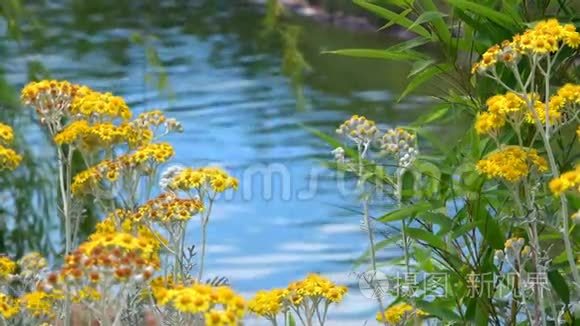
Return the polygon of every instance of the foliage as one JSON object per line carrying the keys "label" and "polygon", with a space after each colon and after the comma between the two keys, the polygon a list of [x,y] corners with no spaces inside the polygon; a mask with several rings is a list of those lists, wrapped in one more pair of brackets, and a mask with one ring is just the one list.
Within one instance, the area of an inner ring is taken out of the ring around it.
{"label": "foliage", "polygon": [[[402,325],[425,319],[440,323],[512,325],[521,322],[537,325],[550,323],[574,325],[579,310],[580,284],[577,265],[578,231],[573,222],[577,220],[578,201],[577,170],[561,174],[573,166],[578,154],[577,134],[580,85],[570,83],[555,88],[578,48],[580,35],[572,24],[561,24],[555,19],[530,24],[531,28],[524,31],[524,23],[532,14],[528,11],[521,13],[507,1],[499,12],[495,3],[487,5],[463,0],[449,1],[454,19],[445,20],[431,1],[388,2],[406,10],[399,14],[368,1],[354,2],[420,36],[415,39],[384,50],[353,49],[333,51],[338,54],[410,61],[415,64],[410,76],[411,81],[403,96],[434,76],[451,75],[457,82],[443,98],[445,107],[460,107],[477,116],[474,124],[454,143],[443,145],[433,137],[417,139],[416,135],[427,135],[425,123],[431,123],[446,115],[439,110],[421,119],[415,127],[389,129],[384,134],[367,118],[355,116],[345,122],[336,132],[355,144],[355,149],[339,147],[333,151],[339,169],[357,175],[365,228],[368,232],[370,250],[361,258],[370,260],[370,272],[375,278],[381,270],[377,266],[387,263],[393,268],[386,272],[389,281],[397,280],[401,269],[405,276],[414,275],[415,281],[405,287],[389,288],[388,298],[379,295],[380,280],[371,282],[380,310],[377,320],[386,324]],[[394,237],[403,249],[404,260],[376,261],[389,239],[376,242],[376,225],[381,223],[398,223],[402,237]],[[370,202],[388,195],[398,207],[379,218],[372,218],[367,210]],[[489,79],[477,79],[460,59],[461,50],[483,52],[485,52],[471,70]],[[430,58],[414,49],[428,42],[438,45],[440,59]],[[490,41],[498,41],[511,35],[516,35],[498,45],[488,47]],[[383,306],[385,299],[394,300],[388,309]],[[427,151],[429,155],[419,154],[419,144]],[[444,281],[432,282],[436,276],[443,276]],[[478,97],[488,97],[483,105]],[[415,22],[406,16],[416,14]],[[427,288],[420,286],[427,283],[433,285]],[[495,89],[497,95],[488,94]]]}

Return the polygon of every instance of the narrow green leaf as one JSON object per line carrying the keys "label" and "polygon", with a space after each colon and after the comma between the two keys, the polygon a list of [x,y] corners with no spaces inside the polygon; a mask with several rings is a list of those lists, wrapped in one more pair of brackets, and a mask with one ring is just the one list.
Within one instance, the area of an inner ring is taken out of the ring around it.
{"label": "narrow green leaf", "polygon": [[486,205],[481,204],[477,204],[474,213],[475,214],[474,219],[477,223],[478,229],[483,236],[487,243],[494,249],[501,249],[504,247],[505,239],[498,222],[488,213]]}
{"label": "narrow green leaf", "polygon": [[409,50],[425,44],[431,42],[431,40],[423,37],[417,37],[406,41],[400,42],[388,48],[390,50],[394,51]]}
{"label": "narrow green leaf", "polygon": [[[364,0],[354,0],[353,2],[358,5],[379,16],[395,23],[408,29],[413,23],[413,21],[401,15],[387,9],[371,3],[367,2]],[[415,33],[424,37],[431,39],[431,35],[428,30],[427,30],[421,26],[416,26],[409,30]]]}
{"label": "narrow green leaf", "polygon": [[570,290],[564,278],[558,270],[552,270],[547,273],[548,279],[558,295],[567,306],[570,302]]}
{"label": "narrow green leaf", "polygon": [[399,102],[418,87],[437,75],[447,71],[452,67],[447,64],[438,65],[432,66],[424,70],[420,73],[414,76],[398,99],[397,101]]}
{"label": "narrow green leaf", "polygon": [[[431,20],[432,24],[436,31],[436,33],[440,40],[445,44],[449,46],[452,37],[448,25],[444,20],[442,15],[438,16],[434,16]],[[441,11],[435,4],[432,0],[422,0],[421,2],[424,8],[428,12],[433,12],[440,13]]]}
{"label": "narrow green leaf", "polygon": [[421,14],[408,28],[410,30],[415,27],[422,24],[436,20],[440,19],[447,16],[446,14],[436,11],[426,11]]}
{"label": "narrow green leaf", "polygon": [[440,226],[440,228],[437,233],[438,236],[441,236],[447,233],[452,227],[453,221],[446,215],[442,213],[427,212],[427,213],[422,214],[423,219],[425,222],[429,222]]}
{"label": "narrow green leaf", "polygon": [[383,50],[379,49],[340,49],[342,50],[326,51],[322,53],[333,54],[346,56],[362,58],[369,58],[390,60],[401,61],[413,61],[418,60],[422,58],[422,56],[418,54],[408,50],[394,51],[387,49]]}
{"label": "narrow green leaf", "polygon": [[401,220],[405,218],[413,216],[419,213],[424,212],[428,210],[433,206],[428,202],[424,201],[412,205],[403,207],[392,211],[378,218],[378,221],[385,223]]}
{"label": "narrow green leaf", "polygon": [[448,0],[448,3],[454,7],[464,10],[470,11],[480,16],[484,17],[493,22],[501,26],[508,27],[515,31],[519,28],[521,24],[521,20],[516,17],[511,17],[507,15],[493,9],[487,6],[466,0]]}
{"label": "narrow green leaf", "polygon": [[408,235],[412,238],[418,240],[422,241],[433,247],[445,250],[446,246],[445,242],[439,237],[434,234],[422,229],[418,228],[407,228],[406,230]]}
{"label": "narrow green leaf", "polygon": [[408,73],[408,77],[412,77],[418,73],[422,72],[423,71],[427,68],[431,66],[435,63],[435,60],[431,59],[427,59],[429,60],[416,61],[413,65],[409,74]]}
{"label": "narrow green leaf", "polygon": [[442,304],[436,300],[434,302],[430,302],[421,300],[416,301],[417,308],[418,308],[430,314],[429,315],[437,317],[448,322],[459,321],[460,317],[450,308],[446,307]]}

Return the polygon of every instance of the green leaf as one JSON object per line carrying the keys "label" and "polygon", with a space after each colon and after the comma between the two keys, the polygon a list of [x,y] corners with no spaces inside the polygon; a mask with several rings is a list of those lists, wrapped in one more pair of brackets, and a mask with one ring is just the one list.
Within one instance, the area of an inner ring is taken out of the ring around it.
{"label": "green leaf", "polygon": [[394,51],[409,50],[425,44],[431,42],[431,40],[423,37],[417,37],[406,41],[400,42],[388,48],[390,50]]}
{"label": "green leaf", "polygon": [[435,76],[451,69],[451,64],[441,64],[439,65],[435,65],[428,68],[424,70],[420,73],[415,76],[409,83],[403,92],[397,100],[398,103],[405,97],[412,92],[418,87],[434,77]]}
{"label": "green leaf", "polygon": [[563,302],[568,305],[570,302],[570,290],[564,278],[558,270],[552,270],[547,273],[548,279],[554,289]]}
{"label": "green leaf", "polygon": [[415,62],[412,67],[410,72],[407,77],[411,77],[423,71],[427,68],[431,66],[435,63],[435,60],[431,59],[427,59],[429,60],[424,60]]}
{"label": "green leaf", "polygon": [[430,162],[423,160],[417,160],[413,165],[416,170],[422,174],[423,180],[421,186],[423,192],[430,196],[438,192],[441,178],[441,172],[439,168],[434,164]]}
{"label": "green leaf", "polygon": [[[449,30],[448,24],[443,20],[444,15],[440,15],[438,16],[436,15],[428,21],[432,21],[432,24],[436,31],[437,35],[442,42],[442,43],[446,45],[450,45],[451,37],[452,39],[451,33]],[[440,11],[432,0],[422,0],[421,2],[426,12],[433,12],[438,13],[442,12]]]}
{"label": "green leaf", "polygon": [[443,17],[446,17],[447,15],[438,11],[426,11],[421,14],[408,28],[410,30],[415,27],[424,23],[431,22],[435,20],[439,20]]}
{"label": "green leaf", "polygon": [[415,247],[413,252],[415,260],[418,262],[420,270],[424,272],[429,273],[435,272],[435,268],[433,262],[431,258],[431,252],[430,248],[426,248],[424,249],[419,247]]}
{"label": "green leaf", "polygon": [[379,49],[343,49],[339,50],[329,51],[322,52],[328,54],[334,54],[353,57],[364,58],[382,59],[386,60],[405,61],[414,61],[419,60],[423,57],[421,55],[413,51],[407,50],[393,50],[387,49],[383,50]]}
{"label": "green leaf", "polygon": [[[374,251],[377,252],[386,247],[397,242],[401,239],[401,235],[393,235],[386,239],[382,240],[379,242],[375,244]],[[354,261],[353,266],[357,267],[364,263],[370,256],[370,248],[369,248],[365,250],[365,252]]]}
{"label": "green leaf", "polygon": [[413,32],[426,38],[431,39],[431,35],[428,30],[427,30],[421,26],[416,26],[411,29],[410,27],[413,23],[413,21],[401,15],[387,9],[371,3],[367,2],[364,0],[354,0],[353,2],[369,11],[374,13],[379,16],[395,23],[406,28],[407,28]]}
{"label": "green leaf", "polygon": [[473,213],[475,214],[474,218],[477,224],[479,232],[483,235],[483,237],[488,244],[494,249],[500,249],[504,248],[505,239],[498,223],[489,213],[487,209],[486,205],[481,204],[477,204],[476,208]]}
{"label": "green leaf", "polygon": [[392,211],[378,218],[378,221],[385,223],[401,220],[405,218],[413,216],[419,213],[424,212],[428,210],[433,206],[428,202],[424,201],[412,205],[403,207]]}
{"label": "green leaf", "polygon": [[479,16],[484,17],[493,22],[501,26],[510,28],[512,31],[516,31],[521,26],[521,20],[507,15],[493,9],[487,6],[466,0],[448,0],[448,3],[454,7],[458,8],[463,10],[470,11]]}
{"label": "green leaf", "polygon": [[446,321],[450,322],[455,321],[459,321],[460,317],[450,308],[444,306],[436,300],[433,302],[418,300],[416,302],[417,308],[418,308],[430,314],[428,315],[434,316]]}
{"label": "green leaf", "polygon": [[478,225],[474,222],[470,222],[470,223],[463,225],[455,229],[451,235],[451,238],[457,238],[476,228],[477,226]]}
{"label": "green leaf", "polygon": [[439,231],[436,234],[440,236],[446,234],[452,227],[453,222],[450,217],[442,213],[431,212],[427,212],[427,213],[422,214],[423,219],[425,222],[429,222],[433,224],[439,225],[440,227]]}
{"label": "green leaf", "polygon": [[422,229],[416,228],[407,228],[406,231],[409,236],[414,239],[422,241],[433,247],[445,250],[446,246],[445,242],[439,237],[432,233]]}

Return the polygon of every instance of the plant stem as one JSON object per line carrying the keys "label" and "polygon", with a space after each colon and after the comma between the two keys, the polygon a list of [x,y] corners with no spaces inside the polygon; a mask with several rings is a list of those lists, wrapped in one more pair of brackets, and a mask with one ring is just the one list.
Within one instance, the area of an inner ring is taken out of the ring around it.
{"label": "plant stem", "polygon": [[[409,243],[406,232],[406,219],[402,219],[402,232],[403,244],[406,273],[408,274],[410,273],[409,254]],[[397,187],[396,191],[397,207],[400,208],[402,204],[402,178],[405,172],[405,168],[397,169],[397,183],[396,187]]]}
{"label": "plant stem", "polygon": [[[376,278],[377,274],[376,257],[374,239],[374,234],[372,226],[370,219],[368,206],[369,204],[369,198],[364,192],[364,183],[363,174],[364,170],[363,161],[365,157],[368,145],[362,146],[359,143],[358,148],[359,155],[358,166],[358,186],[361,191],[363,197],[362,199],[363,213],[364,223],[366,224],[367,234],[369,241],[369,251],[371,260],[371,264],[373,272],[373,277]],[[382,313],[384,310],[384,306],[381,297],[381,293],[374,288],[375,286],[371,280],[371,284],[369,284],[372,288],[377,297],[377,300]]]}
{"label": "plant stem", "polygon": [[[200,263],[197,281],[201,282],[203,275],[205,259],[206,248],[207,234],[207,226],[211,212],[213,204],[214,197],[210,197],[208,206],[207,213],[202,215],[201,228],[202,233],[201,236],[201,244]],[[204,198],[201,195],[200,198]]]}

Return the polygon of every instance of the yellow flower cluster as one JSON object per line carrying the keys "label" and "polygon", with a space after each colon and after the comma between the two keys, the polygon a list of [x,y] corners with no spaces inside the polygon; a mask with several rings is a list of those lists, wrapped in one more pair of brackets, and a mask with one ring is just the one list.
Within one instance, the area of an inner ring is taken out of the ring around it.
{"label": "yellow flower cluster", "polygon": [[560,177],[552,179],[549,184],[549,187],[552,193],[556,195],[560,195],[569,190],[573,189],[580,192],[580,164],[576,165],[575,169],[571,171],[566,172],[560,175]]}
{"label": "yellow flower cluster", "polygon": [[543,55],[556,52],[564,44],[572,48],[577,48],[580,44],[580,33],[577,32],[575,26],[571,24],[561,25],[555,18],[537,23],[533,28],[527,30],[521,35],[515,35],[511,41],[506,40],[500,45],[494,45],[487,50],[482,56],[481,60],[473,65],[472,73],[478,72],[483,73],[489,69],[494,68],[497,62],[503,62],[507,64],[517,63],[521,55]]}
{"label": "yellow flower cluster", "polygon": [[551,104],[558,107],[560,109],[565,106],[574,106],[580,104],[580,85],[576,84],[567,83],[559,89],[555,95],[550,99]]}
{"label": "yellow flower cluster", "polygon": [[158,262],[158,251],[161,245],[158,240],[150,235],[143,232],[136,236],[127,232],[116,232],[112,233],[94,233],[90,236],[88,241],[79,246],[79,251],[84,254],[91,255],[96,250],[102,250],[102,248],[112,248],[124,251],[128,251],[134,253],[138,253],[140,257],[149,260],[152,265],[156,265]]}
{"label": "yellow flower cluster", "polygon": [[15,298],[13,298],[3,293],[0,293],[0,316],[1,316],[5,319],[9,319],[13,317],[19,313],[20,311],[19,300]]}
{"label": "yellow flower cluster", "polygon": [[148,282],[159,265],[159,258],[158,254],[159,246],[154,239],[143,237],[136,237],[130,234],[121,232],[108,233],[95,233],[76,250],[65,258],[64,264],[60,271],[49,274],[45,280],[39,284],[38,288],[43,290],[46,294],[57,297],[63,293],[69,293],[75,302],[88,302],[98,300],[103,296],[114,296],[126,286],[142,286]]}
{"label": "yellow flower cluster", "polygon": [[86,193],[90,193],[98,186],[100,182],[105,181],[113,182],[117,180],[122,170],[137,169],[145,173],[152,171],[154,165],[160,164],[165,162],[174,155],[174,151],[171,145],[167,143],[151,143],[138,148],[135,152],[124,155],[114,160],[105,160],[79,173],[74,178],[71,188],[73,195],[80,195]]}
{"label": "yellow flower cluster", "polygon": [[217,193],[230,189],[237,189],[238,185],[238,180],[235,178],[228,175],[225,171],[220,168],[214,167],[204,167],[202,168],[185,168],[178,172],[169,182],[169,188],[173,190],[180,190],[187,191],[193,189],[199,189],[204,188],[210,190],[210,189]]}
{"label": "yellow flower cluster", "polygon": [[74,116],[79,115],[87,119],[96,118],[99,120],[111,120],[119,118],[126,121],[130,119],[132,114],[128,106],[123,98],[109,93],[102,93],[90,90],[88,90],[81,95],[83,96],[76,96],[71,104],[70,113]]}
{"label": "yellow flower cluster", "polygon": [[106,235],[120,232],[132,234],[141,239],[148,239],[153,244],[155,248],[159,248],[168,242],[158,233],[150,229],[142,223],[140,223],[143,219],[143,213],[138,209],[135,211],[117,209],[106,216],[101,222],[97,223],[95,234]]}
{"label": "yellow flower cluster", "polygon": [[13,142],[14,136],[13,129],[9,126],[0,122],[0,171],[5,169],[10,170],[14,170],[20,163],[23,158],[12,149],[3,146],[5,145],[9,145]]}
{"label": "yellow flower cluster", "polygon": [[5,279],[16,272],[17,264],[8,257],[6,256],[0,256],[0,279]]}
{"label": "yellow flower cluster", "polygon": [[144,145],[150,142],[153,138],[153,131],[143,128],[136,128],[129,124],[122,124],[118,126],[108,122],[91,125],[85,120],[79,120],[73,122],[67,126],[60,132],[54,136],[55,143],[59,145],[76,143],[81,148],[88,151],[92,151],[97,149],[108,148],[113,145],[124,143],[128,144],[130,148]]}
{"label": "yellow flower cluster", "polygon": [[56,291],[53,293],[49,293],[42,291],[34,291],[24,294],[20,299],[24,311],[25,309],[28,313],[36,318],[51,318],[55,315],[54,310],[55,312],[54,306],[56,301],[62,299],[62,295],[58,294]]}
{"label": "yellow flower cluster", "polygon": [[260,316],[270,319],[275,319],[277,314],[286,310],[287,309],[286,305],[287,299],[289,292],[287,289],[283,289],[279,289],[265,290],[261,290],[257,292],[253,298],[249,301],[248,306],[249,310],[254,313]]}
{"label": "yellow flower cluster", "polygon": [[273,320],[277,314],[285,311],[292,306],[296,308],[302,304],[312,305],[316,305],[320,303],[328,304],[341,302],[348,290],[347,287],[334,284],[333,282],[326,278],[317,274],[310,274],[304,279],[290,283],[288,287],[284,289],[279,288],[266,291],[258,291],[248,304],[249,310],[256,314]]}
{"label": "yellow flower cluster", "polygon": [[21,99],[24,104],[34,107],[43,121],[47,119],[60,119],[63,115],[67,114],[73,100],[77,95],[84,94],[90,90],[86,87],[72,84],[67,81],[47,80],[36,82],[32,82],[26,85],[22,90],[21,95]]}
{"label": "yellow flower cluster", "polygon": [[197,283],[187,286],[179,284],[174,285],[165,278],[160,277],[155,279],[151,282],[151,290],[154,298],[160,306],[171,306],[177,311],[181,313],[195,315],[203,317],[204,325],[213,326],[238,325],[245,312],[246,305],[243,297],[237,294],[228,286],[219,286],[215,287],[210,285]]}
{"label": "yellow flower cluster", "polygon": [[153,143],[151,144],[145,145],[137,149],[134,153],[123,156],[119,160],[124,163],[125,166],[131,166],[129,167],[139,166],[147,163],[154,164],[160,164],[165,162],[174,155],[174,150],[172,146],[168,143]]}
{"label": "yellow flower cluster", "polygon": [[406,303],[398,303],[388,308],[383,312],[378,312],[375,319],[379,322],[386,322],[390,325],[402,325],[411,318],[417,317],[419,318],[427,316],[428,314],[420,309],[416,309],[412,306]]}
{"label": "yellow flower cluster", "polygon": [[353,141],[358,144],[362,144],[367,143],[373,140],[377,134],[378,130],[374,121],[370,120],[363,116],[354,115],[343,123],[342,123],[336,131],[338,135],[343,135],[349,138]]}
{"label": "yellow flower cluster", "polygon": [[0,170],[6,169],[11,170],[13,170],[17,168],[20,163],[22,159],[22,157],[13,150],[8,148],[6,148],[1,145],[0,146]]}
{"label": "yellow flower cluster", "polygon": [[493,153],[478,162],[475,169],[480,173],[486,175],[490,178],[497,178],[505,180],[509,182],[516,182],[529,175],[530,171],[533,169],[539,172],[546,172],[548,169],[547,163],[544,158],[540,157],[535,149],[526,149],[516,146],[508,146]]}
{"label": "yellow flower cluster", "polygon": [[504,248],[506,251],[509,250],[513,250],[517,252],[523,247],[525,243],[525,239],[520,237],[514,237],[507,239],[504,244]]}
{"label": "yellow flower cluster", "polygon": [[305,297],[316,298],[323,298],[330,302],[337,303],[341,301],[348,290],[346,286],[338,286],[328,279],[313,273],[308,275],[305,279],[291,283],[288,287],[291,299],[295,305],[303,301]]}
{"label": "yellow flower cluster", "polygon": [[136,213],[131,216],[134,220],[139,221],[146,217],[152,221],[164,223],[169,223],[173,222],[186,221],[203,209],[203,203],[198,199],[178,199],[174,193],[165,193],[149,201],[138,209]]}

